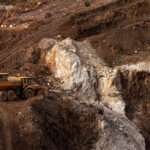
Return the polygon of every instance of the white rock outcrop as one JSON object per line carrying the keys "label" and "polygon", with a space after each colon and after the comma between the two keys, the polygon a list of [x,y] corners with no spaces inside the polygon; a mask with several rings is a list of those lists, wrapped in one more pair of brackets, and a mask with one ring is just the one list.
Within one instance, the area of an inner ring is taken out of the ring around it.
{"label": "white rock outcrop", "polygon": [[46,59],[45,57],[46,62],[49,66],[54,71],[55,75],[57,78],[61,78],[63,81],[63,88],[67,90],[73,89],[74,91],[75,92],[76,92],[81,96],[89,97],[96,98],[95,84],[97,83],[96,78],[96,73],[92,67],[88,68],[83,64],[82,63],[80,59],[77,55],[77,49],[75,45],[76,44],[73,40],[69,39],[67,39],[63,41],[54,45],[51,50],[47,52]]}
{"label": "white rock outcrop", "polygon": [[150,72],[150,62],[148,61],[144,61],[146,62],[140,62],[136,64],[129,64],[116,67],[118,69],[123,71],[127,70],[134,71],[134,70],[139,71],[143,71]]}
{"label": "white rock outcrop", "polygon": [[1,5],[0,8],[0,10],[7,10],[7,11],[11,10],[14,6],[10,5],[6,6],[7,5]]}
{"label": "white rock outcrop", "polygon": [[121,90],[120,79],[116,76],[118,75],[114,74],[108,77],[104,77],[100,78],[99,84],[100,84],[99,88],[99,92],[101,96],[101,101],[104,105],[113,110],[120,113],[124,114],[125,104],[123,100],[120,92]]}
{"label": "white rock outcrop", "polygon": [[56,77],[62,79],[63,82],[62,87],[67,90],[73,90],[75,95],[76,95],[82,100],[90,102],[94,100],[100,100],[103,104],[111,109],[120,113],[124,114],[124,110],[125,106],[124,102],[122,99],[119,89],[121,87],[117,86],[120,84],[117,75],[117,71],[110,68],[106,66],[104,62],[97,56],[94,50],[91,46],[88,41],[81,42],[77,42],[69,38],[57,43],[55,40],[51,39],[42,39],[38,46],[42,51],[41,56],[44,61],[53,71]]}
{"label": "white rock outcrop", "polygon": [[[122,98],[121,91],[121,86],[120,79],[118,76],[120,68],[113,69],[108,67],[96,54],[93,49],[87,41],[81,42],[76,42],[70,39],[66,39],[60,42],[57,42],[51,47],[45,45],[40,47],[41,51],[45,54],[43,56],[41,52],[41,55],[44,61],[51,69],[54,73],[55,77],[62,79],[62,85],[63,89],[70,90],[79,98],[76,99],[86,102],[87,105],[93,105],[97,107],[99,113],[102,117],[97,125],[99,129],[98,133],[99,135],[94,149],[97,150],[132,150],[145,150],[145,142],[143,136],[139,132],[135,125],[125,117],[125,104]],[[99,112],[102,107],[103,112]],[[45,46],[48,48],[45,52]],[[53,43],[52,41],[47,43]]]}

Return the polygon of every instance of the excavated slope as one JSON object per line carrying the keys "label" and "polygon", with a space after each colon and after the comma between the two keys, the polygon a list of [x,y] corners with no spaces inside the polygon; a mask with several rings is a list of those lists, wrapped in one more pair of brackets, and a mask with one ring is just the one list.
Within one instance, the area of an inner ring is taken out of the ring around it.
{"label": "excavated slope", "polygon": [[60,28],[60,31],[64,37],[70,37],[77,40],[90,39],[94,48],[97,50],[97,54],[105,60],[108,64],[108,65],[112,67],[123,64],[134,63],[147,59],[149,59],[149,46],[150,32],[149,28],[150,16],[150,6],[148,1],[133,1],[135,0],[127,1],[121,1],[119,0],[104,6],[95,6],[96,8],[79,12],[70,17],[66,23]]}
{"label": "excavated slope", "polygon": [[[33,77],[48,91],[53,94],[49,97],[39,98],[26,101],[18,101],[11,103],[1,103],[0,110],[0,148],[12,150],[23,149],[25,150],[36,149],[65,149],[76,150],[81,149],[86,150],[93,149],[97,150],[102,149],[106,150],[117,149],[144,150],[146,141],[146,150],[150,150],[149,117],[149,70],[148,66],[150,56],[150,5],[148,0],[101,0],[89,1],[91,5],[87,8],[82,0],[45,0],[36,2],[19,3],[13,6],[6,6],[0,3],[0,72],[8,72],[14,75],[25,75]],[[70,63],[72,59],[68,53],[72,47],[63,47],[58,44],[61,40],[68,37],[84,43],[77,43],[77,55],[74,49],[71,53],[76,55],[74,61]],[[137,62],[147,61],[148,63],[141,65],[139,70]],[[64,71],[71,73],[66,77]],[[136,64],[130,67],[126,64]],[[58,59],[55,54],[59,54]],[[44,37],[45,39],[39,43]],[[72,76],[74,72],[76,76]],[[53,96],[58,94],[60,96]]]}

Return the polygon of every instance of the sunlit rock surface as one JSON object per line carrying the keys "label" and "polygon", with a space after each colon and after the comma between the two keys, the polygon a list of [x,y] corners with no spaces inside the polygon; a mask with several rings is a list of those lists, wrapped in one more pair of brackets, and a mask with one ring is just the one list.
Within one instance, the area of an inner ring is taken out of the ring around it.
{"label": "sunlit rock surface", "polygon": [[67,39],[63,41],[55,44],[52,48],[47,54],[45,58],[46,60],[46,62],[49,66],[54,72],[56,77],[62,79],[64,83],[63,84],[64,89],[69,90],[69,89],[73,89],[77,94],[78,95],[87,97],[88,96],[96,99],[97,81],[96,73],[94,69],[92,67],[88,68],[87,67],[86,65],[82,64],[82,63],[79,56],[77,56],[78,50],[77,46],[75,45],[78,44],[74,41],[70,39]]}
{"label": "sunlit rock surface", "polygon": [[[113,110],[117,111],[123,114],[124,114],[124,111],[125,105],[122,99],[120,92],[118,88],[120,88],[120,83],[116,73],[111,68],[107,67],[103,61],[99,58],[96,55],[93,48],[91,46],[87,41],[81,42],[77,42],[73,40],[69,39],[66,39],[60,42],[56,42],[52,48],[50,48],[54,40],[50,39],[49,40],[47,39],[45,43],[44,46],[39,46],[41,47],[39,48],[43,50],[42,54],[42,58],[51,69],[54,73],[56,77],[62,79],[63,83],[63,88],[67,90],[73,90],[77,96],[81,98],[86,101],[101,100],[102,103]],[[41,45],[42,41],[45,41],[45,39],[43,39],[40,43],[39,45]],[[45,47],[48,49],[45,53]]]}
{"label": "sunlit rock surface", "polygon": [[56,77],[62,79],[62,85],[63,89],[67,90],[71,90],[77,101],[83,103],[83,102],[87,104],[97,108],[100,114],[100,118],[96,118],[97,124],[97,128],[92,132],[95,132],[97,139],[94,143],[94,149],[97,150],[101,149],[108,150],[120,150],[124,149],[135,150],[145,150],[145,142],[143,136],[139,132],[136,126],[130,121],[126,118],[125,109],[127,104],[124,98],[122,91],[122,81],[120,77],[121,71],[126,69],[115,68],[113,69],[108,67],[101,59],[97,57],[93,49],[87,41],[81,42],[77,42],[70,39],[66,39],[60,42],[58,41],[52,46],[53,41],[47,42],[46,49],[41,47],[41,54],[43,62],[47,64],[51,69]]}

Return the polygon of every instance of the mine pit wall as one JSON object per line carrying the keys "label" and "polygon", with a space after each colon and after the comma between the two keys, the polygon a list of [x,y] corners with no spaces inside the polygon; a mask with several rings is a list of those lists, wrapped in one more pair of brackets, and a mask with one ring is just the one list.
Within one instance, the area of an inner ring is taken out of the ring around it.
{"label": "mine pit wall", "polygon": [[[47,48],[46,47],[47,51],[43,50],[42,49],[46,49],[41,47],[42,52],[40,56],[44,59],[43,62],[45,62],[53,72],[56,77],[62,79],[62,83],[63,89],[72,90],[72,93],[76,95],[76,97],[72,96],[68,103],[67,101],[60,100],[57,105],[57,102],[55,97],[49,104],[47,99],[46,109],[48,109],[45,113],[50,111],[54,111],[46,115],[47,117],[41,125],[43,127],[44,124],[47,124],[43,132],[46,134],[48,130],[48,135],[56,145],[59,145],[58,149],[80,149],[93,149],[97,150],[101,149],[108,150],[122,149],[141,150],[145,150],[145,143],[144,139],[136,127],[132,122],[128,120],[124,114],[125,104],[122,98],[121,91],[121,84],[120,79],[118,75],[118,70],[114,70],[106,66],[100,65],[100,66],[93,64],[89,60],[88,55],[82,56],[80,49],[77,45],[78,43],[71,40],[67,39],[57,43],[51,48]],[[47,122],[52,117],[55,123]],[[83,44],[81,49],[85,52],[85,45]],[[41,105],[38,104],[36,110],[41,109]],[[52,126],[57,123],[58,129]],[[90,126],[89,128],[90,123],[94,124],[94,128]],[[93,117],[89,116],[93,111],[94,109],[94,114],[92,114]],[[67,105],[62,107],[60,104],[64,105],[65,101]],[[88,126],[84,124],[87,119]],[[70,103],[72,103],[70,107],[66,106]],[[54,103],[54,105],[47,107],[50,104]],[[53,106],[55,106],[55,110],[52,110]],[[78,129],[74,133],[74,128]],[[62,141],[67,141],[67,143],[62,143]],[[96,94],[100,95],[99,96],[98,100]],[[44,113],[44,110],[39,111]],[[87,112],[84,115],[84,110]],[[69,134],[72,136],[68,138]],[[93,118],[96,114],[96,118]],[[54,137],[60,137],[56,139]],[[91,139],[86,139],[85,137],[89,138]],[[70,138],[74,138],[71,141]],[[82,143],[78,146],[78,143]],[[55,117],[55,115],[60,117]],[[100,120],[98,124],[98,119]],[[91,123],[91,119],[93,120]]]}
{"label": "mine pit wall", "polygon": [[[40,102],[40,101],[33,105],[33,108],[38,116],[42,118],[40,124],[44,133],[45,145],[49,146],[44,148],[46,149],[63,150],[78,150],[80,149],[85,150],[92,149],[98,138],[98,126],[99,124],[99,129],[102,121],[98,124],[99,120],[98,116],[97,111],[91,108],[92,109],[83,107],[85,106],[77,105],[75,106],[73,102],[69,101],[64,102],[63,100],[58,100],[58,97],[51,97],[50,100],[45,100]],[[54,149],[50,144],[45,142],[49,142],[52,141],[54,145]],[[52,108],[55,106],[55,109]]]}
{"label": "mine pit wall", "polygon": [[[41,127],[44,134],[43,139],[44,137],[44,142],[46,146],[45,149],[60,150],[80,150],[78,149],[85,150],[117,150],[123,150],[127,149],[132,150],[145,150],[145,146],[144,139],[137,129],[133,123],[123,116],[119,114],[104,108],[101,105],[101,107],[78,102],[73,100],[69,100],[65,99],[65,101],[56,96],[48,96],[45,100],[37,101],[33,105],[33,110],[39,119],[40,120],[39,124]],[[52,141],[56,148],[48,147],[51,146],[48,142]]]}
{"label": "mine pit wall", "polygon": [[125,114],[124,109],[125,111],[125,104],[122,98],[121,93],[121,87],[120,80],[116,73],[117,73],[114,69],[114,73],[108,77],[106,76],[105,76],[101,78],[99,78],[99,88],[100,100],[104,105],[110,109],[119,113],[123,115]]}
{"label": "mine pit wall", "polygon": [[[62,88],[66,90],[72,90],[72,91],[77,98],[83,100],[81,101],[91,102],[100,101],[107,107],[113,110],[122,114],[124,114],[124,111],[125,105],[120,93],[120,80],[117,75],[117,71],[98,63],[95,64],[92,62],[95,57],[88,53],[87,49],[91,49],[92,48],[87,45],[85,47],[85,44],[81,42],[82,43],[74,42],[76,41],[70,39],[66,39],[60,42],[53,42],[52,40],[48,39],[43,39],[39,44],[39,49],[41,49],[41,59],[53,72],[56,78],[58,78],[62,79]],[[85,54],[85,51],[87,51],[87,54]],[[88,55],[90,55],[89,59]],[[52,46],[49,45],[54,45]],[[85,55],[82,54],[84,53]]]}
{"label": "mine pit wall", "polygon": [[146,150],[150,150],[150,72],[142,71],[131,71],[127,70],[125,71],[120,73],[121,84],[122,88],[122,94],[123,100],[124,100],[126,105],[125,112],[127,117],[136,124],[145,138],[146,144]]}

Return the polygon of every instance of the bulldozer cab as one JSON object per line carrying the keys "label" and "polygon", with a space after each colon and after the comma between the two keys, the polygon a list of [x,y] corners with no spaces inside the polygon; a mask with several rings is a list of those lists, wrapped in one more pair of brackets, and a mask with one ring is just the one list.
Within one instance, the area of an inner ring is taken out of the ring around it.
{"label": "bulldozer cab", "polygon": [[36,84],[32,78],[28,77],[19,77],[22,83],[23,84],[19,87],[21,87],[23,91],[22,91],[24,95],[25,98],[29,98],[35,96],[33,95],[37,95],[37,94],[41,88],[38,84]]}
{"label": "bulldozer cab", "polygon": [[27,77],[20,77],[22,84],[22,85],[24,89],[29,88],[33,88],[35,89],[40,86],[38,85],[34,82],[33,78]]}
{"label": "bulldozer cab", "polygon": [[9,74],[7,73],[0,73],[0,79],[5,79],[9,77]]}
{"label": "bulldozer cab", "polygon": [[26,77],[20,77],[21,81],[24,86],[31,85],[33,84],[32,78]]}

